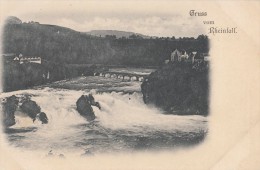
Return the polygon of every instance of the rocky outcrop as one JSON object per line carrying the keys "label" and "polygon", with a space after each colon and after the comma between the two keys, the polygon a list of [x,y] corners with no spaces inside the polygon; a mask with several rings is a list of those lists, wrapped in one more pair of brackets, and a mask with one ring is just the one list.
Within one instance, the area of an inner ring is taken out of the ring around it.
{"label": "rocky outcrop", "polygon": [[48,123],[48,119],[46,114],[44,112],[40,112],[37,116],[38,116],[38,118],[42,123],[43,124],[47,124]]}
{"label": "rocky outcrop", "polygon": [[3,123],[4,127],[9,127],[15,124],[15,112],[17,108],[19,100],[18,99],[16,96],[12,95],[12,96],[6,98],[4,102],[2,103],[3,113]]}
{"label": "rocky outcrop", "polygon": [[208,115],[208,107],[209,103],[208,99],[209,95],[208,70],[208,65],[204,63],[198,65],[194,65],[190,63],[180,62],[181,63],[175,62],[177,63],[171,63],[166,65],[154,72],[149,75],[144,81],[141,86],[141,88],[143,95],[143,99],[146,104],[152,104],[161,108],[167,112],[165,113],[170,113],[184,115]]}
{"label": "rocky outcrop", "polygon": [[36,102],[29,99],[28,99],[24,101],[20,107],[23,112],[27,114],[30,118],[32,118],[34,122],[37,118],[38,119],[43,123],[41,124],[46,124],[48,123],[48,119],[45,113],[43,112],[41,112],[41,108],[40,107]]}
{"label": "rocky outcrop", "polygon": [[33,119],[33,122],[36,118],[36,115],[41,112],[41,109],[36,102],[31,100],[26,100],[28,101],[24,101],[21,106],[22,107],[20,107],[22,111],[28,115],[29,117]]}
{"label": "rocky outcrop", "polygon": [[97,108],[101,109],[100,105],[97,101],[96,103],[94,97],[90,94],[88,95],[83,95],[78,99],[76,103],[77,109],[77,110],[80,114],[82,116],[88,120],[89,121],[91,121],[95,119],[95,115],[92,106],[91,108],[91,104],[93,106],[99,107]]}
{"label": "rocky outcrop", "polygon": [[[3,124],[5,128],[15,125],[16,121],[15,120],[15,112],[18,110],[22,111],[22,112],[30,117],[33,121],[33,122],[37,119],[43,123],[41,124],[46,124],[48,123],[48,119],[46,114],[43,112],[41,112],[41,108],[40,107],[36,102],[31,100],[29,96],[25,95],[21,96],[22,97],[17,97],[14,95],[11,96],[4,99],[3,98],[2,106],[3,120]],[[18,106],[21,105],[20,107]]]}
{"label": "rocky outcrop", "polygon": [[100,110],[101,108],[101,107],[99,103],[97,102],[95,102],[95,100],[93,96],[92,95],[92,94],[87,95],[89,96],[85,96],[88,102],[93,106],[95,106],[99,108]]}

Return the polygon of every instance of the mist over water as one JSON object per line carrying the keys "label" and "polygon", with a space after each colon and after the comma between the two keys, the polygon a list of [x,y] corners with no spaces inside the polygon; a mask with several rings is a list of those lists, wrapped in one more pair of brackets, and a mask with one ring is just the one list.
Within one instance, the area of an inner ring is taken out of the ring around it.
{"label": "mist over water", "polygon": [[[123,151],[152,150],[172,149],[179,146],[191,146],[202,141],[207,133],[207,118],[202,116],[181,116],[166,114],[156,107],[144,104],[140,90],[141,82],[135,81],[130,81],[124,82],[120,79],[99,77],[80,77],[75,79],[56,82],[46,86],[36,87],[32,89],[6,93],[1,94],[0,99],[15,94],[16,96],[28,94],[40,106],[42,111],[45,112],[49,120],[49,124],[42,124],[36,121],[35,122],[18,111],[16,113],[16,124],[5,131],[6,138],[11,145],[20,149],[29,150],[37,150],[44,153],[51,151],[63,153],[70,152],[74,152],[81,154],[87,151],[94,154],[119,152]],[[87,94],[92,93],[96,101],[100,103],[101,110],[93,106],[95,114],[97,118],[92,122],[87,122],[84,118],[80,116],[76,109],[76,100],[83,94]]]}

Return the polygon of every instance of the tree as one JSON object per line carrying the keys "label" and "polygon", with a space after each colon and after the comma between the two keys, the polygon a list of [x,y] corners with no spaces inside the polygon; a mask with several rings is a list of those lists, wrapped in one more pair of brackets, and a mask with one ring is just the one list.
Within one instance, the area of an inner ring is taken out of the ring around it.
{"label": "tree", "polygon": [[106,35],[105,38],[108,39],[116,39],[116,35]]}
{"label": "tree", "polygon": [[143,39],[143,37],[139,35],[135,34],[133,34],[129,36],[129,39]]}
{"label": "tree", "polygon": [[204,40],[208,39],[208,36],[206,35],[202,35],[204,34],[200,35],[197,37],[197,40]]}

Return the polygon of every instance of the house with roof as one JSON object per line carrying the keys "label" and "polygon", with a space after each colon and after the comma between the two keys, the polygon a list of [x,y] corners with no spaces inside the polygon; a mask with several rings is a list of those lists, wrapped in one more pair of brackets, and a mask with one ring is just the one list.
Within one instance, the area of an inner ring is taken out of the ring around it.
{"label": "house with roof", "polygon": [[185,50],[181,50],[181,54],[178,61],[188,61],[189,57],[189,56]]}
{"label": "house with roof", "polygon": [[183,61],[187,61],[189,59],[189,55],[188,54],[185,50],[181,50],[175,49],[171,54],[170,61],[173,62],[179,61],[177,62]]}
{"label": "house with roof", "polygon": [[210,60],[209,55],[208,53],[202,53],[195,51],[188,53],[186,52],[188,51],[175,49],[171,54],[170,58],[169,60],[165,60],[165,64],[167,64],[171,62],[183,62],[181,61],[194,63],[203,62],[208,62]]}
{"label": "house with roof", "polygon": [[15,56],[13,60],[16,61],[20,62],[18,61],[20,60],[19,57]]}
{"label": "house with roof", "polygon": [[41,57],[26,57],[21,54],[20,53],[19,58],[20,64],[29,63],[34,63],[41,64],[42,60],[41,61]]}
{"label": "house with roof", "polygon": [[202,53],[201,53],[194,51],[190,53],[189,57],[189,61],[192,63],[203,62],[204,61],[204,57],[203,57]]}
{"label": "house with roof", "polygon": [[181,57],[181,52],[177,49],[175,49],[171,54],[170,61],[172,62],[179,61],[180,55]]}
{"label": "house with roof", "polygon": [[23,57],[21,58],[20,59],[20,64],[29,63],[34,63],[41,64],[41,57]]}
{"label": "house with roof", "polygon": [[4,62],[7,63],[15,62],[20,64],[29,63],[34,63],[41,64],[42,62],[42,61],[41,57],[35,57],[37,56],[32,57],[26,56],[26,57],[21,54],[20,53],[18,57],[17,55],[13,53],[8,53],[10,54],[3,54],[1,55],[3,59]]}

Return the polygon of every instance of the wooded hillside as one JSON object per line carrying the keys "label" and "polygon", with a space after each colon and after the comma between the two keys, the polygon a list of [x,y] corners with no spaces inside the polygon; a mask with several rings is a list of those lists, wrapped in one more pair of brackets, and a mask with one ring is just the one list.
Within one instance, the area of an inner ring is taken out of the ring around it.
{"label": "wooded hillside", "polygon": [[208,40],[206,36],[200,36],[196,39],[188,38],[177,39],[165,38],[154,38],[146,39],[136,36],[132,36],[132,38],[116,38],[112,36],[104,37],[97,37],[78,32],[71,29],[52,25],[45,25],[37,23],[27,23],[15,24],[6,24],[4,28],[3,37],[3,47],[4,53],[14,53],[19,54],[21,53],[25,56],[39,56],[46,60],[58,63],[77,64],[98,64],[115,65],[138,66],[160,66],[164,61],[170,57],[170,53],[176,48],[185,50],[189,52],[193,51],[208,52]]}

